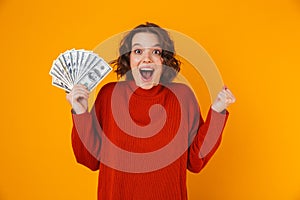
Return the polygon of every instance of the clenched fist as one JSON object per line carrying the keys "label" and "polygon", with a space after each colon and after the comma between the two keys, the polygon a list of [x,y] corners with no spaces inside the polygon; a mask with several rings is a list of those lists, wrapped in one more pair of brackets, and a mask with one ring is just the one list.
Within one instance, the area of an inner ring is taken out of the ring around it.
{"label": "clenched fist", "polygon": [[68,101],[72,107],[73,111],[77,114],[81,114],[87,111],[88,107],[88,104],[89,92],[85,86],[78,84],[76,85],[74,85],[74,86],[69,94],[66,95],[66,97]]}
{"label": "clenched fist", "polygon": [[236,101],[235,97],[234,96],[230,90],[225,86],[224,86],[222,90],[218,93],[217,97],[212,106],[212,109],[218,112],[221,112],[225,110],[228,106]]}

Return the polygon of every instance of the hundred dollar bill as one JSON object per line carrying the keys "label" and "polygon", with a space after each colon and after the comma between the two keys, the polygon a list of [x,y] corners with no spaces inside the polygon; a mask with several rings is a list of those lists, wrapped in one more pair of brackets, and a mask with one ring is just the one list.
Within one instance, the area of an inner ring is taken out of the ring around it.
{"label": "hundred dollar bill", "polygon": [[104,60],[100,59],[95,63],[93,63],[92,68],[91,66],[87,72],[86,72],[84,76],[82,76],[78,82],[78,84],[81,84],[87,87],[88,90],[91,91],[107,76],[112,69]]}
{"label": "hundred dollar bill", "polygon": [[53,76],[52,79],[52,85],[65,90],[65,91],[70,92],[71,90],[72,89],[68,87],[63,81],[58,78]]}
{"label": "hundred dollar bill", "polygon": [[49,73],[52,77],[52,85],[63,89],[70,93],[74,85],[78,84],[82,84],[86,86],[90,91],[94,89],[99,83],[108,73],[112,71],[112,68],[97,54],[92,51],[88,51],[83,49],[78,50],[72,49],[73,50],[68,50],[60,54],[57,59],[53,61],[52,66]]}

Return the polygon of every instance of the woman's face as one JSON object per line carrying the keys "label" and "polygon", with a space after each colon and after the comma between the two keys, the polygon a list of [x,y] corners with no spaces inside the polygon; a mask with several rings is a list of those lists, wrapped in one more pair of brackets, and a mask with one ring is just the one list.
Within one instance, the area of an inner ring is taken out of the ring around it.
{"label": "woman's face", "polygon": [[136,85],[144,89],[150,89],[159,83],[162,72],[162,64],[163,60],[161,56],[162,50],[156,34],[145,32],[141,32],[134,35],[132,39],[132,50],[130,56],[130,64],[132,72],[133,77],[135,81]]}

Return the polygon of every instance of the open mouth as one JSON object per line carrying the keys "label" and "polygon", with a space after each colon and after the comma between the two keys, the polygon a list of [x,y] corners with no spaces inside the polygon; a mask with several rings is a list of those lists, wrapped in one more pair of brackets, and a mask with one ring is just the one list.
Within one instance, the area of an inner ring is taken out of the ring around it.
{"label": "open mouth", "polygon": [[150,68],[141,68],[143,69],[139,69],[139,71],[141,75],[144,80],[151,80],[152,76],[154,72],[154,69]]}

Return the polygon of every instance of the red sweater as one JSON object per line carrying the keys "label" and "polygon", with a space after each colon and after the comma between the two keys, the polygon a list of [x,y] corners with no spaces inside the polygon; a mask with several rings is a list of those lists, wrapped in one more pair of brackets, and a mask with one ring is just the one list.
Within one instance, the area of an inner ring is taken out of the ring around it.
{"label": "red sweater", "polygon": [[136,88],[134,81],[125,81],[105,85],[99,92],[93,108],[90,113],[87,112],[79,115],[73,114],[72,144],[74,153],[78,162],[93,170],[99,170],[98,199],[107,200],[187,200],[186,169],[196,173],[203,168],[218,148],[221,140],[221,135],[229,113],[221,114],[210,109],[204,124],[194,93],[184,84],[172,83],[165,86],[159,85],[147,90]]}

